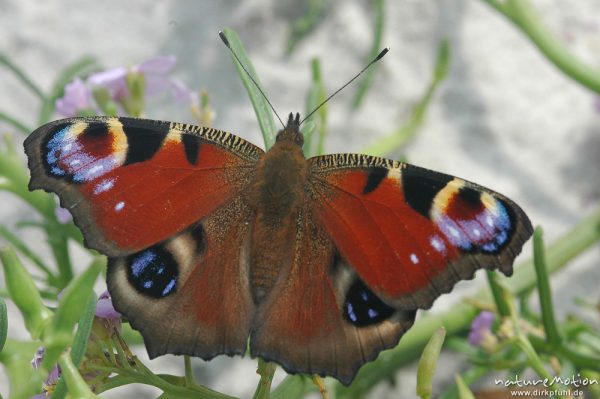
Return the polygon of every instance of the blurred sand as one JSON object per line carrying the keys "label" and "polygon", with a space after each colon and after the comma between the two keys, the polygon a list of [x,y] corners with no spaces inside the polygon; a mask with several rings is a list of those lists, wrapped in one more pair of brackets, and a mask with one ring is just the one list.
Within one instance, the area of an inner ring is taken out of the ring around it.
{"label": "blurred sand", "polygon": [[[392,49],[380,65],[362,109],[353,112],[349,104],[358,85],[350,86],[328,105],[331,119],[328,152],[355,152],[401,124],[428,84],[437,44],[442,37],[450,37],[452,48],[452,71],[435,97],[422,130],[401,155],[406,155],[411,163],[463,177],[506,194],[522,206],[535,224],[544,226],[547,242],[553,241],[598,205],[600,192],[600,115],[594,111],[592,94],[556,70],[513,26],[481,1],[450,0],[432,1],[388,1],[384,43]],[[371,44],[373,15],[368,2],[331,1],[316,29],[286,59],[284,52],[292,21],[304,12],[304,2],[264,0],[260,1],[165,1],[45,2],[0,0],[0,51],[23,68],[45,89],[49,89],[59,70],[86,53],[96,56],[106,67],[132,65],[158,54],[174,54],[179,58],[175,74],[192,88],[208,90],[218,114],[214,126],[235,133],[255,143],[261,143],[259,130],[249,101],[227,53],[216,32],[226,26],[235,29],[242,39],[273,105],[283,115],[291,111],[303,111],[310,75],[310,57],[321,58],[324,81],[332,92],[363,66]],[[534,1],[540,16],[573,52],[593,66],[600,69],[600,1],[588,0],[570,2]],[[597,246],[552,281],[561,316],[574,309],[572,298],[577,295],[597,301],[600,272]],[[222,392],[249,397],[257,383],[254,360],[219,358],[207,364],[197,360],[199,380]],[[0,110],[17,117],[34,127],[39,103],[12,75],[0,69]],[[30,217],[31,211],[7,194],[0,194],[0,219],[5,226]],[[414,397],[414,369],[400,374],[397,388],[379,388],[373,397]],[[193,122],[190,113],[161,101],[148,108],[147,117]],[[479,283],[460,283],[456,292],[439,300],[432,311],[439,311],[479,287]],[[169,356],[146,363],[156,370],[183,374],[182,360]],[[10,307],[10,337],[26,337],[18,311]],[[452,381],[454,358],[446,356],[436,384]],[[141,397],[153,389],[134,387],[127,391],[117,390],[106,397]],[[26,231],[22,232],[33,244],[43,246],[39,235]],[[0,373],[0,394],[6,396],[8,389],[3,369]],[[528,245],[521,259],[527,259],[531,251]],[[12,130],[7,125],[0,125],[3,134]],[[145,358],[145,350],[139,347],[136,353]]]}

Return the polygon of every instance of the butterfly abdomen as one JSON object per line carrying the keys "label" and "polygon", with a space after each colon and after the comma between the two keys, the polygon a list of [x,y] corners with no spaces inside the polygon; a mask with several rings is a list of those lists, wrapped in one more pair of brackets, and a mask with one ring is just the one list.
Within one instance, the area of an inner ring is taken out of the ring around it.
{"label": "butterfly abdomen", "polygon": [[281,271],[288,265],[293,257],[293,246],[295,239],[298,214],[305,200],[305,191],[307,176],[307,165],[300,146],[290,141],[285,140],[276,143],[274,147],[261,158],[257,164],[255,177],[250,186],[248,197],[250,207],[254,210],[254,219],[252,224],[251,241],[250,283],[254,299],[257,303],[268,294],[277,281]]}

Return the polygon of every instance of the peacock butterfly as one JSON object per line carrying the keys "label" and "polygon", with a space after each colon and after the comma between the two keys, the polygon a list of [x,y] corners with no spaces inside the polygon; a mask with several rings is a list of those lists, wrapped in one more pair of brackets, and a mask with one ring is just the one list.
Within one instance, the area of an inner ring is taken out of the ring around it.
{"label": "peacock butterfly", "polygon": [[462,179],[388,159],[358,154],[336,154],[304,158],[299,116],[290,114],[287,124],[276,136],[276,143],[266,152],[232,133],[180,123],[121,117],[70,118],[51,122],[36,129],[23,143],[31,172],[30,190],[41,189],[58,194],[62,206],[70,211],[88,246],[108,256],[107,284],[115,306],[143,336],[150,358],[168,353],[193,355],[208,360],[220,354],[244,355],[250,338],[250,354],[280,364],[288,372],[332,376],[349,385],[362,365],[376,358],[380,351],[395,346],[414,321],[417,309],[429,309],[437,297],[450,291],[459,280],[472,279],[477,269],[499,269],[506,275],[512,275],[512,263],[533,231],[530,221],[520,207],[501,194]]}

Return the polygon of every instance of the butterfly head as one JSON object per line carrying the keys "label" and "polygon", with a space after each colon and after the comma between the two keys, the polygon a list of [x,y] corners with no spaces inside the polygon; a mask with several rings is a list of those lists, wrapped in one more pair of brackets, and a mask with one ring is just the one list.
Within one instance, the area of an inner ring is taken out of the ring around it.
{"label": "butterfly head", "polygon": [[279,131],[276,137],[276,142],[285,141],[289,141],[294,143],[302,147],[304,140],[303,134],[299,131],[300,121],[300,114],[298,113],[294,114],[290,112],[287,124],[285,128]]}

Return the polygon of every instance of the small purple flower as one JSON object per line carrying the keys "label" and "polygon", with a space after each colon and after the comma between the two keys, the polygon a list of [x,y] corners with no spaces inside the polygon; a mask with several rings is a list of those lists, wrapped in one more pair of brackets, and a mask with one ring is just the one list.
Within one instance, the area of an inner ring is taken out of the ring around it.
{"label": "small purple flower", "polygon": [[116,333],[120,332],[121,326],[121,314],[115,310],[111,300],[110,295],[108,291],[104,291],[99,297],[97,303],[95,316],[101,320],[103,325],[106,331],[110,337]]}
{"label": "small purple flower", "polygon": [[597,113],[600,114],[600,96],[596,96],[594,100],[594,108]]}
{"label": "small purple flower", "polygon": [[110,94],[114,100],[118,100],[128,95],[126,83],[127,68],[121,67],[117,67],[90,75],[87,82],[92,91],[97,86],[104,87]]}
{"label": "small purple flower", "polygon": [[104,291],[99,297],[97,304],[96,311],[96,316],[105,319],[111,319],[120,318],[121,314],[114,309],[110,295],[108,291]]}
{"label": "small purple flower", "polygon": [[480,346],[483,342],[487,334],[491,334],[491,327],[494,320],[494,313],[487,311],[483,311],[472,321],[470,332],[468,338],[471,345],[476,346]]}
{"label": "small purple flower", "polygon": [[[43,393],[34,396],[30,399],[43,399],[48,397],[48,393],[52,392],[59,379],[61,375],[61,370],[59,365],[55,365],[50,372],[42,387]],[[38,369],[42,362],[45,351],[45,347],[39,347],[34,356],[31,362],[33,367],[36,369]]]}
{"label": "small purple flower", "polygon": [[31,361],[32,366],[36,369],[38,369],[43,359],[43,356],[45,352],[45,347],[42,346],[37,349],[33,359]]}
{"label": "small purple flower", "polygon": [[67,117],[75,117],[80,110],[92,108],[92,95],[89,88],[80,78],[76,78],[75,80],[65,86],[63,97],[56,100],[56,111],[60,114]]}
{"label": "small purple flower", "polygon": [[176,64],[176,57],[172,55],[153,57],[129,68],[118,67],[92,74],[84,83],[79,77],[65,87],[65,95],[56,102],[56,108],[58,113],[69,117],[77,115],[78,111],[86,109],[96,110],[101,109],[107,112],[101,103],[99,108],[93,100],[99,101],[97,89],[105,90],[108,98],[100,101],[112,101],[122,108],[117,112],[134,113],[139,110],[131,106],[130,97],[136,95],[130,93],[130,87],[127,80],[137,74],[141,75],[143,91],[143,97],[153,96],[161,93],[169,93],[175,101],[193,104],[194,94],[180,81],[168,76]]}
{"label": "small purple flower", "polygon": [[59,223],[64,224],[68,223],[72,220],[72,216],[70,212],[66,209],[61,207],[57,207],[56,209],[55,207],[55,215]]}

